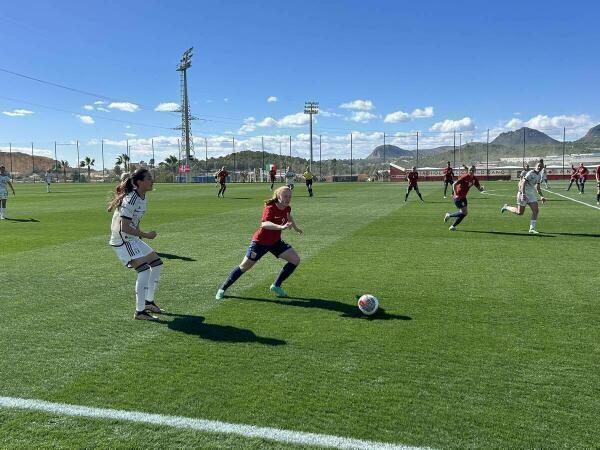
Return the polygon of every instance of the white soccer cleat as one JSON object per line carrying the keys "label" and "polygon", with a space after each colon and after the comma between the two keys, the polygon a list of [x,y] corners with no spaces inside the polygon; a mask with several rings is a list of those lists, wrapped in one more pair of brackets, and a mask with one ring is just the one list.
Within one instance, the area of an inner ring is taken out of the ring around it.
{"label": "white soccer cleat", "polygon": [[508,208],[508,204],[504,204],[501,208],[501,213],[504,213]]}
{"label": "white soccer cleat", "polygon": [[0,220],[4,220],[5,218],[3,214],[0,215]]}
{"label": "white soccer cleat", "polygon": [[224,298],[225,292],[223,289],[219,289],[216,294],[215,297],[216,300],[222,300]]}
{"label": "white soccer cleat", "polygon": [[447,197],[445,196],[442,198],[447,199]]}
{"label": "white soccer cleat", "polygon": [[541,234],[538,231],[532,228],[529,229],[529,234],[533,234],[536,235]]}
{"label": "white soccer cleat", "polygon": [[450,216],[450,213],[445,213],[444,219],[444,223],[445,223],[449,220]]}
{"label": "white soccer cleat", "polygon": [[456,227],[453,225],[452,224],[449,228],[449,231],[456,231]]}

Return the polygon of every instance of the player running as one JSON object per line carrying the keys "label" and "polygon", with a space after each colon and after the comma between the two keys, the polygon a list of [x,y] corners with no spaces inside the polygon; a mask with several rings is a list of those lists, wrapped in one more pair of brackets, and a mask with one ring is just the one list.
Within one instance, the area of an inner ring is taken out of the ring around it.
{"label": "player running", "polygon": [[447,167],[443,169],[444,183],[444,199],[448,198],[447,197],[447,190],[448,186],[452,187],[454,179],[454,173],[450,161],[447,161]]}
{"label": "player running", "polygon": [[309,195],[311,198],[313,195],[312,185],[313,183],[313,174],[310,172],[308,166],[303,174],[303,175]]}
{"label": "player running", "polygon": [[5,166],[1,165],[0,168],[0,220],[4,220],[6,211],[7,204],[8,192],[7,186],[11,188],[14,197],[15,195],[15,191],[13,186],[11,182],[11,178],[9,174],[5,171]]}
{"label": "player running", "polygon": [[471,187],[475,186],[480,192],[484,192],[484,187],[480,184],[478,179],[475,175],[476,167],[472,165],[468,170],[467,174],[461,176],[452,186],[453,198],[455,205],[459,210],[451,214],[452,213],[446,213],[444,217],[444,224],[451,218],[454,218],[454,222],[449,228],[450,231],[455,231],[457,227],[468,214],[467,195]]}
{"label": "player running", "polygon": [[292,195],[291,189],[286,186],[281,186],[273,192],[272,198],[266,201],[261,220],[261,224],[252,237],[245,256],[239,266],[234,268],[217,292],[215,298],[219,300],[224,298],[226,290],[243,274],[249,270],[268,252],[272,253],[275,257],[283,259],[287,262],[269,289],[279,297],[287,297],[287,293],[283,289],[281,285],[294,271],[300,262],[300,257],[292,247],[281,239],[281,231],[292,228],[300,234],[304,233],[296,224],[291,214],[290,202]]}
{"label": "player running", "polygon": [[422,202],[425,202],[419,190],[418,185],[418,173],[415,166],[413,166],[411,171],[407,174],[406,178],[408,181],[408,185],[404,201],[406,202],[411,191],[414,189]]}
{"label": "player running", "polygon": [[540,159],[540,163],[541,161],[543,165],[541,172],[540,170],[540,177],[541,183],[544,183],[545,188],[549,190],[547,174],[546,165],[544,164],[542,159]]}
{"label": "player running", "polygon": [[274,166],[270,168],[269,174],[271,185],[270,189],[273,190],[275,181],[276,181],[276,177],[277,171],[275,166]]}
{"label": "player running", "polygon": [[600,165],[596,168],[595,172],[595,176],[597,183],[597,197],[596,195],[597,201],[597,205],[600,205]]}
{"label": "player running", "polygon": [[165,312],[153,301],[158,284],[163,262],[154,250],[144,242],[141,238],[153,240],[157,235],[156,231],[145,232],[140,229],[139,224],[147,209],[147,201],[146,194],[153,189],[153,181],[151,173],[146,169],[138,169],[122,183],[121,194],[116,194],[108,206],[108,211],[114,211],[111,226],[111,237],[109,243],[113,248],[121,261],[126,267],[136,269],[137,277],[135,288],[136,298],[136,310],[134,316],[135,320],[156,320],[159,319],[150,312],[159,313]]}
{"label": "player running", "polygon": [[47,170],[45,173],[45,178],[47,185],[47,193],[49,193],[51,192],[52,174],[50,170]]}
{"label": "player running", "polygon": [[580,189],[579,195],[580,194],[584,194],[585,182],[586,182],[589,171],[583,164],[584,163],[580,163],[578,170]]}
{"label": "player running", "polygon": [[285,173],[284,177],[285,177],[287,187],[291,190],[295,189],[294,188],[294,180],[296,175],[292,170],[291,166],[288,166]]}
{"label": "player running", "polygon": [[218,180],[220,186],[217,197],[218,196],[224,197],[224,194],[226,190],[226,181],[229,174],[225,169],[224,165],[215,175],[215,180]]}
{"label": "player running", "polygon": [[530,234],[540,234],[536,229],[537,216],[539,211],[538,202],[536,191],[538,193],[543,204],[546,200],[542,194],[540,185],[541,179],[540,173],[543,167],[543,162],[540,160],[536,165],[534,169],[529,171],[519,182],[517,197],[517,206],[515,207],[504,204],[501,209],[502,213],[508,211],[520,216],[524,214],[525,208],[528,204],[532,212],[529,231]]}
{"label": "player running", "polygon": [[569,191],[573,183],[575,183],[578,190],[579,191],[580,191],[579,178],[578,169],[571,165],[570,181],[566,191]]}

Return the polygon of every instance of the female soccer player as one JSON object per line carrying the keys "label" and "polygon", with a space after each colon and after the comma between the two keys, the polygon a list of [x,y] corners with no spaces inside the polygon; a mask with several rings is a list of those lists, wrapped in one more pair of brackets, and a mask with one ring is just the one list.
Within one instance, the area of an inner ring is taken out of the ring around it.
{"label": "female soccer player", "polygon": [[4,166],[0,166],[0,220],[4,220],[5,218],[6,207],[8,195],[8,191],[7,187],[8,185],[11,189],[14,197],[15,191],[11,181],[10,175],[6,171]]}
{"label": "female soccer player", "polygon": [[226,190],[226,184],[227,176],[230,174],[225,170],[225,166],[223,166],[215,175],[215,179],[218,179],[219,185],[220,183],[220,188],[218,192],[218,197],[220,196],[224,197],[224,194]]}
{"label": "female soccer player", "polygon": [[447,161],[447,167],[443,169],[444,181],[444,199],[448,198],[447,197],[447,189],[449,185],[452,188],[454,174],[451,165],[450,161]]}
{"label": "female soccer player", "polygon": [[234,268],[217,292],[215,298],[219,300],[224,298],[225,292],[241,275],[251,269],[267,252],[271,252],[275,257],[283,259],[287,262],[270,288],[278,297],[287,297],[287,293],[283,289],[281,285],[294,271],[300,262],[300,257],[292,247],[281,239],[281,231],[292,228],[300,234],[304,233],[296,224],[291,214],[290,202],[292,195],[291,189],[285,185],[275,190],[271,199],[266,201],[261,220],[261,225],[253,235],[245,256],[240,265]]}
{"label": "female soccer player", "polygon": [[579,178],[580,190],[579,194],[584,194],[585,182],[586,182],[589,171],[583,164],[584,163],[580,163],[578,170]]}
{"label": "female soccer player", "polygon": [[313,174],[310,172],[308,166],[303,174],[304,179],[305,177],[305,183],[310,197],[314,196],[313,195],[312,185],[313,183]]}
{"label": "female soccer player", "polygon": [[294,179],[296,174],[293,172],[291,166],[288,166],[285,173],[285,176],[287,187],[292,190],[294,189]]}
{"label": "female soccer player", "polygon": [[414,189],[421,200],[421,201],[425,202],[419,190],[418,185],[418,173],[415,166],[413,166],[411,171],[407,174],[406,178],[408,181],[408,185],[404,201],[406,202],[411,191]]}
{"label": "female soccer player", "polygon": [[47,193],[50,193],[51,191],[52,174],[50,170],[47,170],[45,173],[45,178],[47,185]]}
{"label": "female soccer player", "polygon": [[567,189],[565,190],[569,191],[573,183],[575,183],[579,193],[580,191],[579,180],[579,176],[578,169],[571,165],[570,181]]}
{"label": "female soccer player", "polygon": [[538,204],[538,200],[536,196],[536,190],[543,204],[546,200],[542,194],[540,185],[541,179],[540,173],[543,167],[543,162],[540,160],[536,165],[534,169],[529,171],[519,182],[517,197],[517,206],[515,207],[504,204],[501,209],[501,213],[508,211],[520,216],[524,213],[526,205],[530,206],[532,212],[529,231],[530,234],[540,234],[536,229],[536,223],[539,210]]}
{"label": "female soccer player", "polygon": [[274,184],[276,180],[276,178],[277,170],[275,166],[270,169],[269,174],[271,184],[271,188],[269,189],[273,190]]}
{"label": "female soccer player", "polygon": [[111,227],[111,237],[109,243],[113,248],[121,262],[127,267],[134,268],[137,273],[137,279],[135,287],[136,297],[136,310],[133,319],[142,320],[157,320],[157,317],[149,313],[160,313],[164,311],[153,301],[158,284],[163,262],[154,250],[144,242],[141,238],[153,240],[158,234],[154,231],[145,232],[140,229],[139,224],[147,208],[147,202],[146,193],[152,190],[153,182],[151,173],[146,169],[138,169],[121,184],[120,194],[116,194],[108,207],[108,211],[114,211]]}
{"label": "female soccer player", "polygon": [[471,186],[475,186],[480,192],[484,192],[484,187],[480,185],[479,181],[475,176],[475,166],[471,166],[468,170],[467,174],[461,176],[452,186],[454,203],[459,210],[451,214],[447,212],[444,217],[444,223],[446,223],[451,217],[454,218],[454,222],[449,229],[451,231],[455,231],[457,227],[468,214],[467,195]]}
{"label": "female soccer player", "polygon": [[595,174],[595,175],[597,183],[597,205],[600,205],[600,165],[596,167]]}

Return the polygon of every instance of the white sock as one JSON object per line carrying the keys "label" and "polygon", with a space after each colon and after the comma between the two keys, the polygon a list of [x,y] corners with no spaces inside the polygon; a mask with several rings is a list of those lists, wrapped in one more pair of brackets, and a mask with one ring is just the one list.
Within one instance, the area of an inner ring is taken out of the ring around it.
{"label": "white sock", "polygon": [[158,263],[151,263],[150,270],[150,275],[148,281],[146,296],[146,301],[150,302],[154,302],[154,298],[157,287],[158,287],[160,274],[163,264],[161,260],[158,260]]}
{"label": "white sock", "polygon": [[531,220],[530,223],[530,229],[534,229],[535,231],[536,227],[536,220]]}
{"label": "white sock", "polygon": [[4,213],[4,208],[2,207],[0,207],[0,215],[3,215]]}
{"label": "white sock", "polygon": [[139,267],[135,269],[138,273],[135,289],[136,295],[136,309],[139,313],[145,309],[145,305],[146,297],[148,289],[148,281],[150,277],[150,269],[148,264],[144,263]]}

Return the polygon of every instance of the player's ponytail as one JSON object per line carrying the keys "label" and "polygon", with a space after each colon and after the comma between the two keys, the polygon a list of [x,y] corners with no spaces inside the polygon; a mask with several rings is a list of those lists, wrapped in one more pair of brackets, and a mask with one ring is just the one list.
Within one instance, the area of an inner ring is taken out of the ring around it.
{"label": "player's ponytail", "polygon": [[133,191],[137,188],[137,183],[145,178],[148,169],[141,168],[136,170],[128,177],[123,180],[119,185],[113,198],[109,203],[108,207],[108,211],[111,212],[118,207],[120,207],[125,196]]}
{"label": "player's ponytail", "polygon": [[285,186],[282,186],[273,191],[272,197],[269,199],[265,200],[264,204],[267,206],[272,205],[278,202],[279,200],[278,198],[279,194],[285,190],[289,190],[289,187]]}

